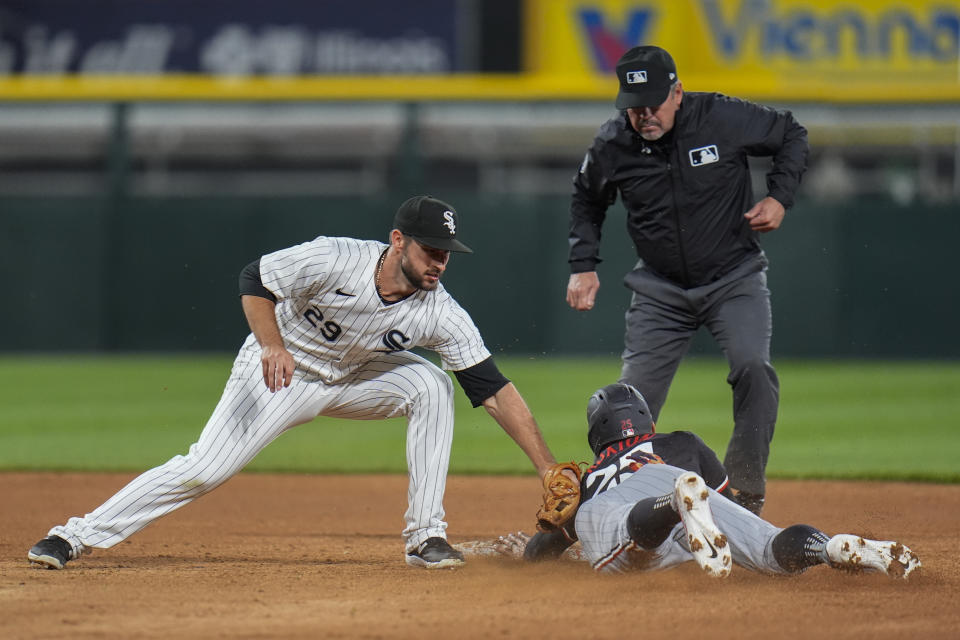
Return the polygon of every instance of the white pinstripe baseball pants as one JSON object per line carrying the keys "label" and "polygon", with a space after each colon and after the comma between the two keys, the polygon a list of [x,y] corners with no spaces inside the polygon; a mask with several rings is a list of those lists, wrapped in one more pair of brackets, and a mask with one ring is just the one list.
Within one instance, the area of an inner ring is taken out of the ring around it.
{"label": "white pinstripe baseball pants", "polygon": [[360,419],[383,419],[404,415],[408,418],[406,452],[409,476],[408,503],[403,534],[408,551],[432,536],[445,537],[445,514],[442,504],[453,434],[453,384],[443,371],[418,355],[408,352],[381,354],[343,382],[331,385],[296,375],[291,386],[271,394],[263,383],[259,345],[249,340],[236,358],[222,397],[196,443],[190,446],[188,454],[175,456],[166,463],[141,474],[95,510],[81,518],[73,517],[65,525],[52,528],[49,533],[69,541],[76,557],[86,548],[110,548],[164,515],[209,492],[237,473],[282,432],[320,416]]}
{"label": "white pinstripe baseball pants", "polygon": [[[678,523],[664,542],[655,549],[647,550],[634,547],[627,529],[627,518],[634,505],[640,500],[662,496],[673,492],[676,478],[687,471],[680,468],[663,464],[649,464],[640,468],[622,483],[585,502],[578,510],[575,527],[586,556],[593,566],[603,572],[616,572],[665,569],[695,559],[689,550],[683,523]],[[714,520],[721,532],[727,536],[735,564],[751,570],[767,573],[787,574],[775,560],[771,547],[773,539],[782,530],[709,488],[709,503]]]}

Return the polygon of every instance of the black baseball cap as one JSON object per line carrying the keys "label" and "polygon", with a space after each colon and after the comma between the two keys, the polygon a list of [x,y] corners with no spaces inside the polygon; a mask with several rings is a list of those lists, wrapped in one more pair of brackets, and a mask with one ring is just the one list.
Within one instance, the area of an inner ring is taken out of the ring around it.
{"label": "black baseball cap", "polygon": [[456,235],[459,225],[459,218],[455,210],[451,205],[430,196],[415,196],[401,203],[394,220],[394,227],[404,234],[413,238],[422,244],[434,248],[453,252],[472,253],[471,249],[456,239]]}
{"label": "black baseball cap", "polygon": [[621,109],[636,107],[657,107],[667,99],[670,87],[677,81],[676,66],[670,54],[662,48],[650,44],[632,48],[622,55],[615,67],[620,86],[616,101],[616,108]]}

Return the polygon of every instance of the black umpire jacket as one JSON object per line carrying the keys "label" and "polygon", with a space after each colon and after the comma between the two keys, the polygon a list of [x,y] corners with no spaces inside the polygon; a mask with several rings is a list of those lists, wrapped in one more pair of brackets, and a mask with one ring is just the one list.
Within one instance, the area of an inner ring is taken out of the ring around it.
{"label": "black umpire jacket", "polygon": [[807,132],[790,113],[715,93],[685,92],[672,129],[658,141],[646,142],[631,126],[625,111],[603,124],[575,177],[571,211],[569,264],[573,273],[593,271],[599,261],[600,231],[608,209],[619,193],[627,213],[627,230],[645,267],[686,289],[715,281],[761,251],[757,235],[743,216],[754,204],[747,156],[773,156],[772,168],[767,175],[767,194],[789,209],[806,166],[808,151]]}

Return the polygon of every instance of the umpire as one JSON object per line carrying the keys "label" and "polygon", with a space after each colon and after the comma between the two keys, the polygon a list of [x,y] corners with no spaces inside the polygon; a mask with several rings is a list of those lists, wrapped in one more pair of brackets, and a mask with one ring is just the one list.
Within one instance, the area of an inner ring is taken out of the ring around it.
{"label": "umpire", "polygon": [[[766,279],[767,261],[757,234],[777,230],[794,198],[807,162],[807,132],[789,113],[716,93],[684,92],[670,53],[656,46],[637,46],[624,53],[616,67],[620,88],[615,105],[621,112],[601,126],[575,177],[570,216],[568,305],[577,310],[592,309],[600,284],[596,271],[603,219],[619,193],[627,213],[627,228],[640,260],[623,281],[634,292],[627,315],[621,381],[637,387],[647,400],[656,421],[677,368],[699,326],[706,326],[725,354],[731,370],[727,379],[733,390],[734,427],[724,460],[737,501],[757,514],[762,508],[765,491],[765,471],[778,410],[779,382],[769,357],[773,321]],[[767,194],[757,203],[752,193],[748,156],[772,156],[772,167],[766,177]]]}

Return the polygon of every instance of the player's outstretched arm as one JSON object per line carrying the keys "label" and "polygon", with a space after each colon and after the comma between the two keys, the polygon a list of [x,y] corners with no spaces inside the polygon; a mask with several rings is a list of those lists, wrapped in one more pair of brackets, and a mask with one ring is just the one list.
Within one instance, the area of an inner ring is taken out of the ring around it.
{"label": "player's outstretched arm", "polygon": [[508,383],[493,395],[484,400],[482,404],[489,414],[520,447],[526,454],[542,477],[555,461],[530,410],[513,383]]}
{"label": "player's outstretched arm", "polygon": [[244,313],[251,329],[262,349],[261,359],[265,384],[273,393],[281,388],[290,386],[295,368],[295,361],[284,345],[275,316],[275,303],[267,299],[252,295],[242,295],[241,300]]}

